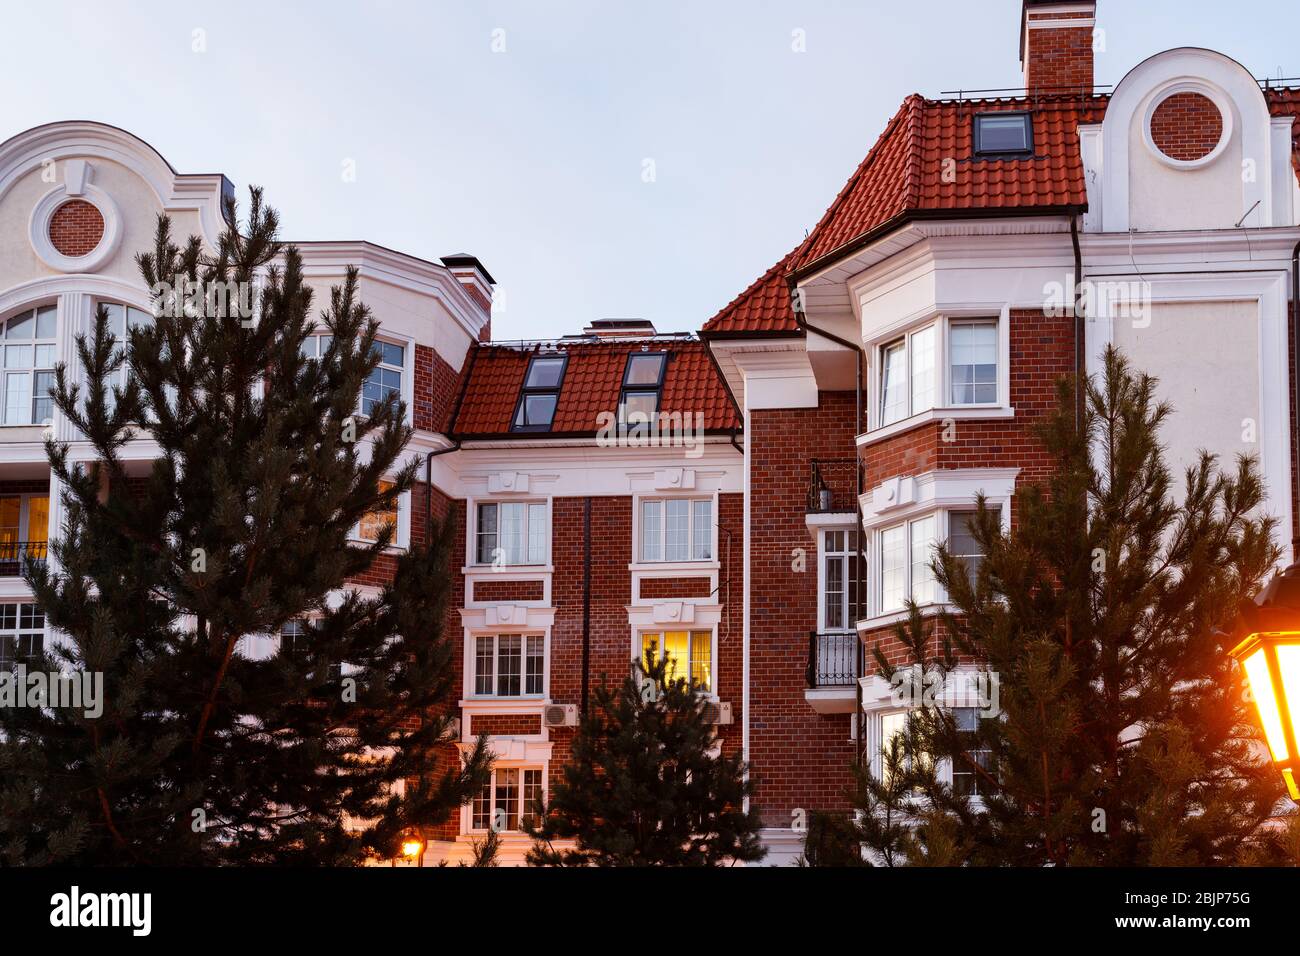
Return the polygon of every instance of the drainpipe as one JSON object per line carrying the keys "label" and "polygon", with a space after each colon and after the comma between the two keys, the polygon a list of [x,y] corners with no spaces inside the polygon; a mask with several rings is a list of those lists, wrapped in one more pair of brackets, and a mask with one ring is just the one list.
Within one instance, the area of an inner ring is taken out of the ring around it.
{"label": "drainpipe", "polygon": [[448,447],[431,451],[426,455],[425,472],[426,481],[425,500],[425,548],[431,550],[433,546],[432,531],[432,462],[434,458],[460,449],[461,445],[460,441],[456,440]]}
{"label": "drainpipe", "polygon": [[[1293,481],[1300,482],[1300,435],[1297,435],[1297,422],[1300,422],[1300,243],[1297,244],[1293,252],[1291,266],[1292,288],[1291,302],[1293,329],[1293,357],[1296,394],[1292,404],[1293,419],[1291,433],[1293,448],[1292,466],[1293,470]],[[1300,535],[1295,530],[1296,517],[1293,513],[1292,561],[1300,561]]]}
{"label": "drainpipe", "polygon": [[1071,235],[1074,255],[1075,275],[1075,284],[1073,300],[1075,344],[1075,407],[1076,431],[1082,428],[1085,406],[1085,391],[1084,382],[1086,370],[1086,361],[1085,326],[1082,301],[1084,282],[1083,268],[1079,228],[1079,217],[1077,213],[1071,217]]}
{"label": "drainpipe", "polygon": [[[796,324],[808,334],[815,334],[855,352],[855,438],[862,433],[863,391],[865,352],[861,345],[809,324],[805,319],[802,312],[795,310],[794,315]],[[863,469],[855,441],[854,449],[856,484],[855,500],[857,555],[853,584],[854,589],[852,605],[854,609],[856,634],[856,622],[862,618],[861,599],[865,560],[865,548],[861,504],[864,487]],[[861,715],[861,686],[858,682],[855,696],[859,702],[854,715],[854,725],[857,738],[854,751],[861,762],[863,738]],[[858,658],[860,663],[866,663],[860,639],[858,645]],[[790,287],[792,299],[797,295],[797,286],[791,280]],[[859,679],[863,668],[859,667]]]}
{"label": "drainpipe", "polygon": [[581,687],[581,710],[584,718],[588,712],[589,702],[590,632],[592,538],[591,533],[591,513],[592,499],[588,495],[584,500],[584,523],[583,527],[584,543],[583,578],[582,668]]}

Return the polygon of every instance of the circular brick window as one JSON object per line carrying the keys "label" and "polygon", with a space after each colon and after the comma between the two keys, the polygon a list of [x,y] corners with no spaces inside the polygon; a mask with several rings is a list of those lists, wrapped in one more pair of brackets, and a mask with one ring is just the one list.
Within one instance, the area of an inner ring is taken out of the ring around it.
{"label": "circular brick window", "polygon": [[103,238],[105,230],[104,217],[95,205],[82,199],[73,199],[59,206],[50,218],[48,229],[49,240],[57,252],[70,258],[77,258],[87,255],[97,247]]}
{"label": "circular brick window", "polygon": [[1153,144],[1164,156],[1179,162],[1195,162],[1209,156],[1219,146],[1224,130],[1223,118],[1217,105],[1205,95],[1194,92],[1178,92],[1162,101],[1151,116],[1150,133]]}

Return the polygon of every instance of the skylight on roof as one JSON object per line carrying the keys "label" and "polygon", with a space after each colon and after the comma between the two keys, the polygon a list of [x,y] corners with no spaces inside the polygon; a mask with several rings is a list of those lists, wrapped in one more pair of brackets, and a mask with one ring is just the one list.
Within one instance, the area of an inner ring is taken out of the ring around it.
{"label": "skylight on roof", "polygon": [[667,354],[663,352],[642,352],[629,354],[622,385],[619,407],[619,420],[622,425],[646,425],[658,410],[666,365]]}
{"label": "skylight on roof", "polygon": [[567,355],[538,355],[531,358],[522,387],[515,414],[512,431],[549,431],[553,422],[559,394],[567,364]]}
{"label": "skylight on roof", "polygon": [[976,156],[1030,154],[1033,150],[1032,115],[1026,112],[1003,112],[977,114],[974,119],[974,145]]}

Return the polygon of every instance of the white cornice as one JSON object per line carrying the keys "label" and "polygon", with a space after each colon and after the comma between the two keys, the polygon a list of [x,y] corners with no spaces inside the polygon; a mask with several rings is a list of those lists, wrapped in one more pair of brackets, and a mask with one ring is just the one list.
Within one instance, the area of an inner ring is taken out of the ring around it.
{"label": "white cornice", "polygon": [[444,266],[365,241],[309,241],[293,243],[302,255],[305,276],[338,276],[350,265],[356,266],[363,277],[438,299],[471,338],[476,340],[490,314],[472,297],[469,290]]}

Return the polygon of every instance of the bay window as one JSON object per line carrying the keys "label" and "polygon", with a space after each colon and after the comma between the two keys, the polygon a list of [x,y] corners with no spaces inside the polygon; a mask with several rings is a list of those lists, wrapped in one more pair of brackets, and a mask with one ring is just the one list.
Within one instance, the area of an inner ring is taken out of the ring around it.
{"label": "bay window", "polygon": [[475,637],[474,642],[474,696],[497,697],[541,696],[544,692],[545,638],[540,635],[492,635]]}
{"label": "bay window", "polygon": [[641,659],[644,660],[647,654],[667,659],[666,680],[671,681],[681,678],[686,679],[697,689],[707,693],[712,692],[712,632],[708,630],[688,631],[647,632],[642,634],[641,649]]}
{"label": "bay window", "polygon": [[639,526],[640,562],[674,562],[711,560],[713,556],[713,500],[709,498],[696,499],[670,498],[666,499],[648,499],[640,501],[640,521]]}
{"label": "bay window", "polygon": [[940,319],[886,343],[879,348],[877,427],[889,425],[937,408],[955,408],[996,405],[1000,401],[999,358],[1002,348],[998,319]]}
{"label": "bay window", "polygon": [[949,327],[951,402],[954,406],[985,404],[994,404],[998,401],[997,362],[998,345],[997,326],[995,322],[984,321],[980,322],[955,322]]}
{"label": "bay window", "polygon": [[919,604],[934,603],[937,587],[930,565],[935,538],[936,516],[930,515],[884,529],[880,532],[879,541],[881,613],[890,613],[903,610],[909,598]]}
{"label": "bay window", "polygon": [[[972,509],[939,511],[882,528],[878,533],[878,569],[875,573],[879,597],[879,615],[903,611],[909,598],[921,605],[932,604],[944,599],[931,566],[938,541],[946,539],[947,551],[962,564],[973,585],[985,555],[974,535],[974,525],[978,512]],[[991,505],[988,510],[1001,518],[1001,506]]]}
{"label": "bay window", "polygon": [[549,539],[548,506],[543,502],[487,502],[478,504],[475,510],[475,563],[481,565],[543,565],[548,561]]}
{"label": "bay window", "polygon": [[57,341],[57,310],[54,305],[23,311],[0,326],[0,333],[3,337],[4,395],[3,423],[7,425],[42,425],[52,421],[53,405],[50,393],[54,383]]}
{"label": "bay window", "polygon": [[542,768],[497,767],[493,769],[488,780],[474,797],[471,810],[471,829],[475,831],[516,831],[534,819],[537,805],[543,798]]}

